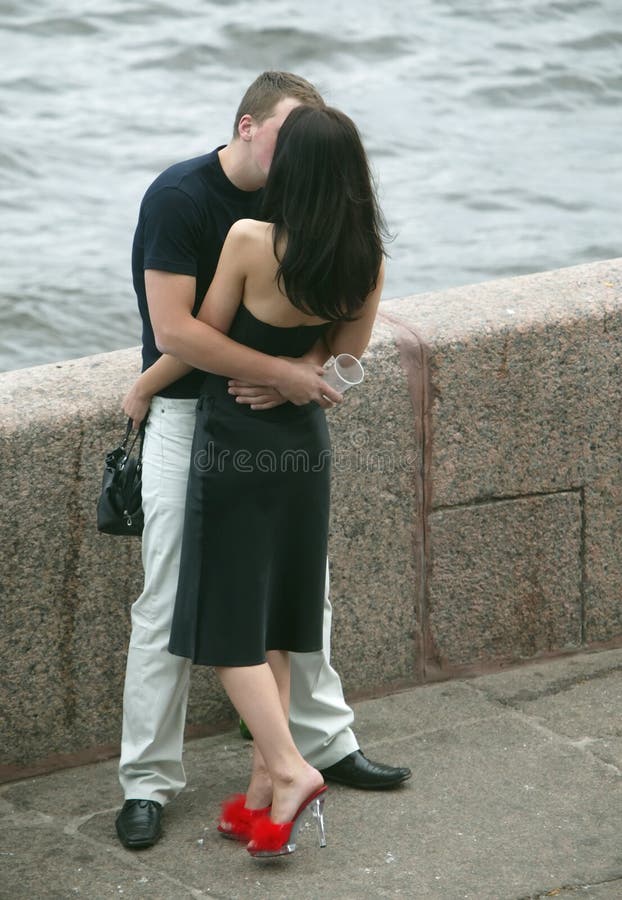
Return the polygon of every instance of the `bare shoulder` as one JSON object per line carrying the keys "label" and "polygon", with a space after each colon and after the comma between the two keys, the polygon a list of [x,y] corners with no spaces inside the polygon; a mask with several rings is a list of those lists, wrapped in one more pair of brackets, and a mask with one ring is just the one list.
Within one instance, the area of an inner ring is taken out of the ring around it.
{"label": "bare shoulder", "polygon": [[273,226],[269,223],[252,219],[240,219],[233,224],[228,233],[227,239],[237,244],[246,243],[264,243],[267,236],[271,236]]}

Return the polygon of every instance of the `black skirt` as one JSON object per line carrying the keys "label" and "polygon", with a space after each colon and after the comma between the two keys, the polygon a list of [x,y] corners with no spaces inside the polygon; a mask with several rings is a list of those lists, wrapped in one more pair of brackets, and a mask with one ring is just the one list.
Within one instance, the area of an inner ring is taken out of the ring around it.
{"label": "black skirt", "polygon": [[[227,379],[208,374],[199,399],[188,486],[178,589],[169,644],[170,652],[204,665],[246,666],[264,663],[267,649],[307,652],[321,650],[326,569],[330,483],[330,442],[324,411],[314,403],[301,407],[288,403],[269,411],[252,411],[227,393]],[[272,355],[300,356],[313,344],[325,326],[279,328],[261,322],[241,306],[229,336]]]}

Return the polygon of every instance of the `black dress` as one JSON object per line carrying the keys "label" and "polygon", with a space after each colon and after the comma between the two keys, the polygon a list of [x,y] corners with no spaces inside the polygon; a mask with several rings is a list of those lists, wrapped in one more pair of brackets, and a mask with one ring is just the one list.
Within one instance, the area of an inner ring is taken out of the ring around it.
{"label": "black dress", "polygon": [[[330,441],[323,409],[313,402],[301,407],[288,403],[271,410],[254,411],[227,393],[227,378],[208,374],[199,397],[188,485],[179,581],[168,651],[204,665],[246,666],[264,663],[266,650],[312,651],[321,650],[327,547],[330,481]],[[309,350],[327,326],[321,325],[278,327],[260,321],[241,304],[229,333],[231,339],[271,355],[299,357]]]}

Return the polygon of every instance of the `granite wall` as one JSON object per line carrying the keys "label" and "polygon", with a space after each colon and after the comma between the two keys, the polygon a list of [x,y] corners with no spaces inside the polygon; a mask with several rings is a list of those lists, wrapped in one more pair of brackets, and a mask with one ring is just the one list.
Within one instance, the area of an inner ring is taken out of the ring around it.
{"label": "granite wall", "polygon": [[[333,659],[350,697],[554,653],[622,643],[622,461],[620,355],[622,324],[622,259],[384,302],[365,358],[366,378],[329,417],[334,449],[330,560],[334,609]],[[94,522],[104,453],[115,445],[125,424],[119,402],[139,367],[137,349],[0,374],[0,468],[2,483],[0,562],[0,670],[2,675],[0,773],[5,778],[114,752],[118,746],[123,675],[131,604],[141,587],[140,540],[99,535]],[[232,711],[212,673],[195,668],[188,721],[190,734],[231,721]]]}

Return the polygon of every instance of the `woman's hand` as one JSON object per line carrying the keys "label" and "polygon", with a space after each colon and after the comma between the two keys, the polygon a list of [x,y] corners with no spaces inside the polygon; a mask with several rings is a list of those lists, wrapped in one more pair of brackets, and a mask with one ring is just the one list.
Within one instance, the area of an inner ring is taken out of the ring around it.
{"label": "woman's hand", "polygon": [[228,393],[236,397],[236,402],[242,404],[250,405],[252,410],[267,410],[281,405],[287,401],[276,389],[269,386],[254,385],[247,382],[234,379],[228,381]]}
{"label": "woman's hand", "polygon": [[140,381],[136,381],[123,400],[122,408],[126,415],[133,420],[133,428],[138,429],[147,415],[152,397],[151,395],[146,395],[139,387]]}

